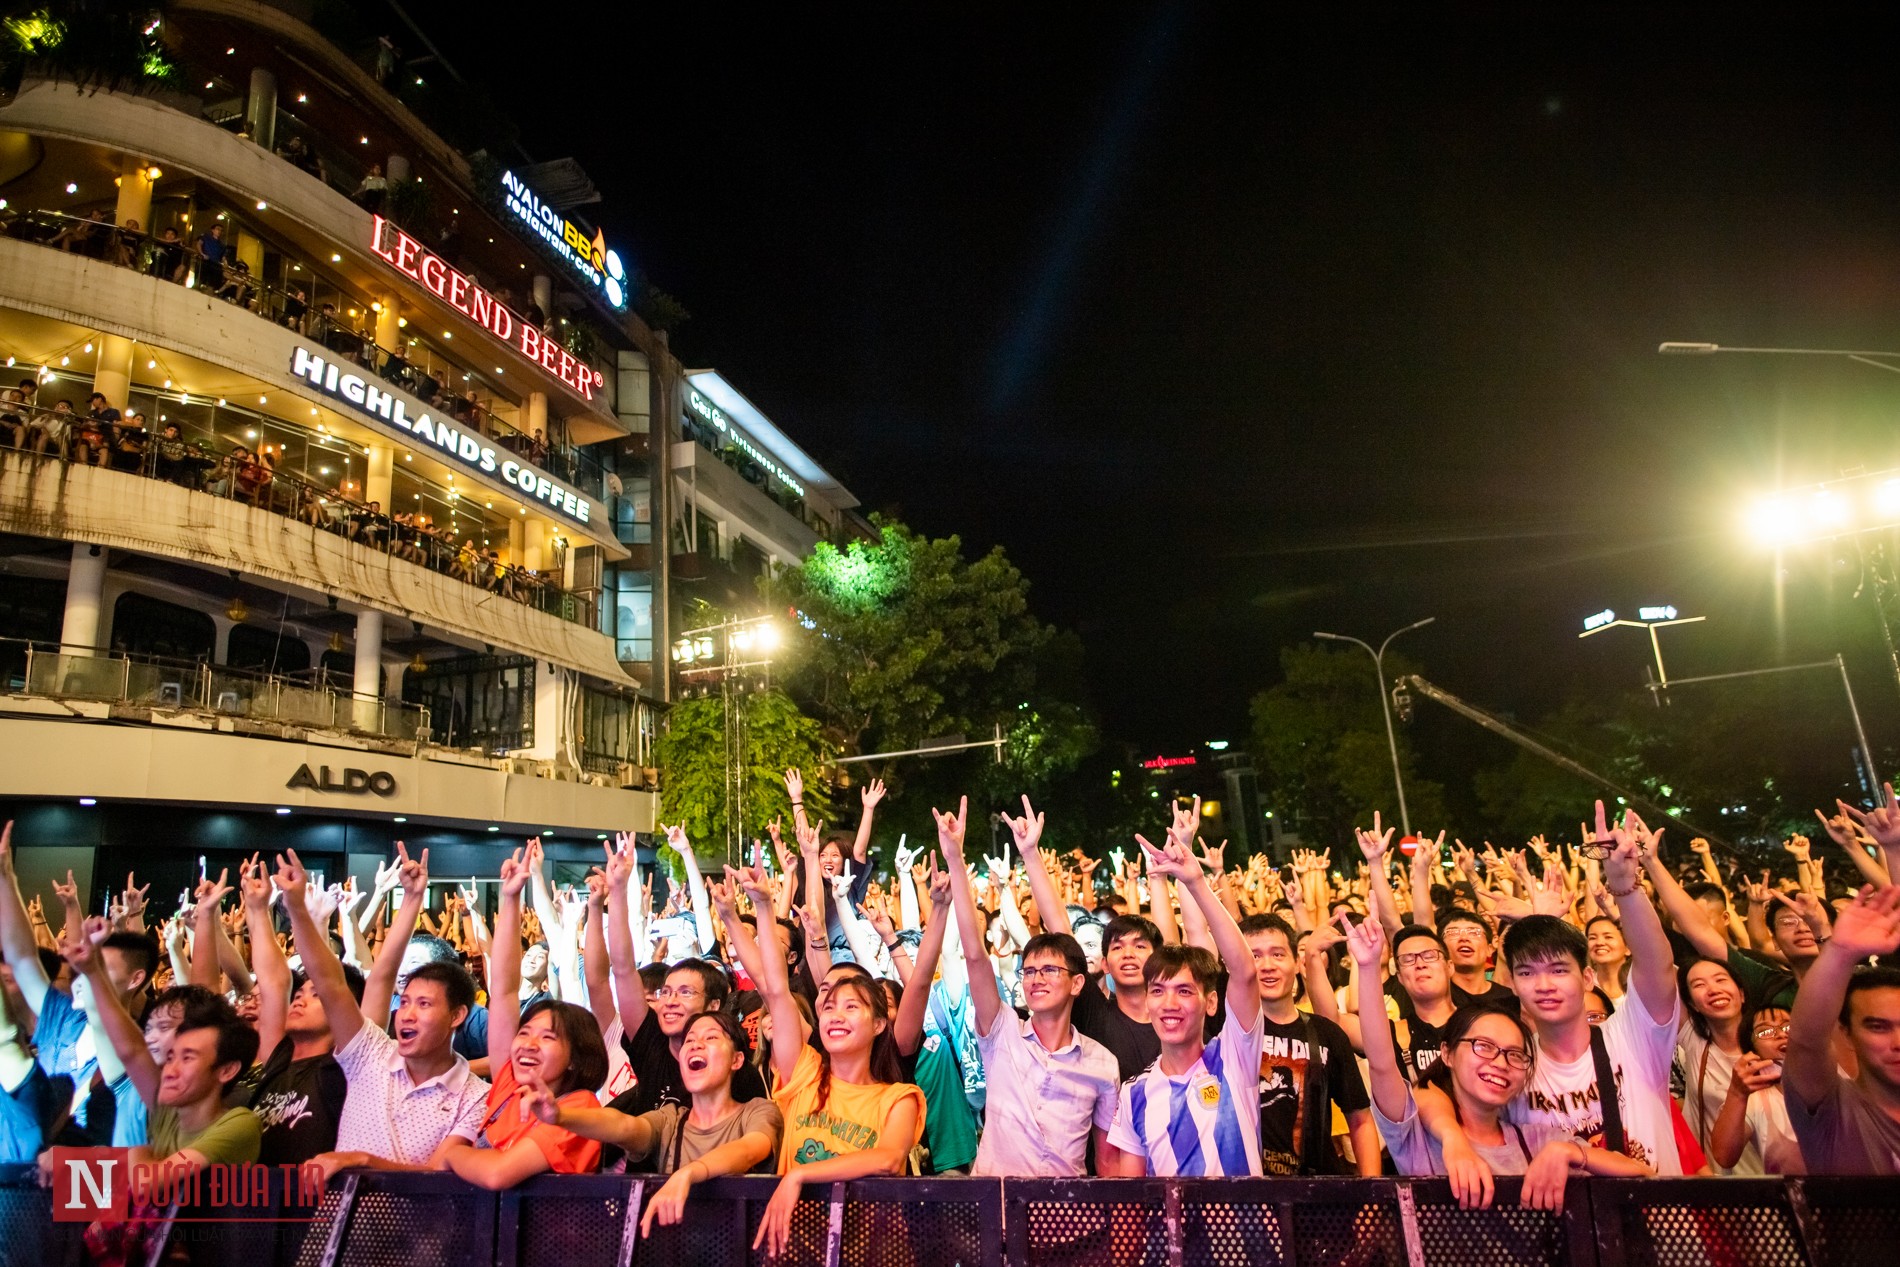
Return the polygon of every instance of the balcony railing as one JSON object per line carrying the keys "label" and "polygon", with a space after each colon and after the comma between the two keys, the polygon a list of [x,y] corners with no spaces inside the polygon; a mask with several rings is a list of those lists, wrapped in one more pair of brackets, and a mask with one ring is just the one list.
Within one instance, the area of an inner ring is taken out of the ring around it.
{"label": "balcony railing", "polygon": [[[426,743],[431,739],[428,708],[329,686],[322,669],[299,675],[273,675],[196,662],[171,660],[57,644],[27,643],[24,647],[24,671],[19,686],[24,694],[57,699],[102,702],[163,710],[192,711],[313,729],[360,733],[403,742]],[[16,640],[0,640],[18,647]]]}
{"label": "balcony railing", "polygon": [[[1866,1267],[1891,1261],[1900,1226],[1891,1178],[1569,1180],[1561,1214],[1519,1206],[1519,1179],[1500,1177],[1490,1210],[1464,1210],[1451,1201],[1444,1180],[1319,1179],[1107,1180],[890,1179],[807,1186],[792,1215],[790,1241],[778,1267],[1589,1267]],[[719,1179],[695,1184],[680,1225],[640,1230],[642,1210],[664,1180],[657,1176],[540,1177],[505,1192],[488,1192],[444,1175],[346,1170],[313,1207],[314,1193],[286,1189],[282,1170],[274,1167],[247,1207],[164,1207],[148,1215],[190,1245],[192,1262],[219,1267],[358,1267],[451,1262],[479,1267],[748,1267],[768,1261],[751,1247],[776,1178]],[[34,1185],[32,1167],[23,1165],[0,1191],[0,1262],[34,1264],[69,1261],[85,1223],[50,1221],[53,1194]]]}
{"label": "balcony railing", "polygon": [[421,516],[383,513],[274,466],[267,454],[240,447],[218,454],[214,435],[197,432],[170,437],[146,427],[99,421],[77,414],[0,399],[0,452],[19,449],[21,460],[108,466],[310,524],[382,553],[407,560],[566,620],[591,627],[595,619],[592,595],[563,589],[556,575],[501,563],[498,557]]}

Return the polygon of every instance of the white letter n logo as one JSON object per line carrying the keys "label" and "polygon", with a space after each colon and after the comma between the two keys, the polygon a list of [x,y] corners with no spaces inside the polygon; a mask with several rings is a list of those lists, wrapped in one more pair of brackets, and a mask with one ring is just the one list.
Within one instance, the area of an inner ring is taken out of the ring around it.
{"label": "white letter n logo", "polygon": [[[112,1206],[112,1172],[118,1163],[117,1159],[105,1159],[91,1162],[70,1158],[67,1163],[72,1183],[66,1209],[108,1210]],[[86,1192],[85,1199],[81,1199],[80,1186],[83,1182]]]}

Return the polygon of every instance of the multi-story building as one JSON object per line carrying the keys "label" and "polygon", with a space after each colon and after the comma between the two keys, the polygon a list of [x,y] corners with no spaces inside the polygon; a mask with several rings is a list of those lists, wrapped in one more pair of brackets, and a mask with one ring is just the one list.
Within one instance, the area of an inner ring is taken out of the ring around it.
{"label": "multi-story building", "polygon": [[399,838],[430,849],[437,876],[494,875],[498,840],[541,834],[553,859],[579,867],[616,831],[652,828],[652,739],[672,687],[668,631],[691,586],[724,605],[757,600],[746,575],[850,529],[851,496],[715,374],[687,372],[637,315],[636,274],[623,248],[577,217],[592,188],[577,166],[458,151],[421,87],[445,66],[407,62],[388,39],[331,40],[293,0],[176,0],[165,12],[158,81],[82,91],[31,73],[0,112],[0,505],[0,811],[13,818],[22,880],[35,891],[70,866],[95,900],[132,868],[164,893],[253,851],[294,847],[328,875],[365,875]]}

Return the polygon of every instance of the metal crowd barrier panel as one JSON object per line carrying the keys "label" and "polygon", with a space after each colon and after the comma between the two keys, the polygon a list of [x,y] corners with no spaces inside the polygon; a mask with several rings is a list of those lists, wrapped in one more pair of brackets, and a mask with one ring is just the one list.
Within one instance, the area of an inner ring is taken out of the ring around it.
{"label": "metal crowd barrier panel", "polygon": [[[1490,1210],[1460,1210],[1443,1180],[1015,1180],[936,1178],[871,1180],[807,1187],[794,1216],[784,1267],[1448,1267],[1870,1267],[1895,1260],[1900,1239],[1900,1182],[1873,1178],[1572,1180],[1560,1215],[1520,1208],[1517,1180],[1501,1179]],[[210,1267],[675,1267],[765,1267],[766,1258],[750,1247],[778,1180],[767,1176],[717,1180],[695,1186],[684,1223],[641,1235],[638,1218],[664,1180],[655,1176],[542,1177],[507,1192],[489,1193],[446,1175],[354,1171],[332,1182],[314,1219],[288,1205],[274,1182],[270,1209],[238,1223],[195,1221],[216,1211],[176,1209],[171,1257]],[[51,1221],[50,1194],[37,1186],[31,1168],[0,1169],[0,1267],[79,1267],[84,1224]]]}

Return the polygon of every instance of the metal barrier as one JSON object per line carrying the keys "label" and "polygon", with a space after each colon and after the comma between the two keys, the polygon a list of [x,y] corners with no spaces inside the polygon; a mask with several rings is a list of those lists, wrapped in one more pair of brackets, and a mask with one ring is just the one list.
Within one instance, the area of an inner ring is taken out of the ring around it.
{"label": "metal barrier", "polygon": [[[1443,1180],[1015,1180],[938,1178],[869,1180],[807,1188],[794,1216],[789,1251],[775,1262],[793,1267],[1643,1267],[1870,1267],[1892,1260],[1900,1238],[1900,1184],[1872,1178],[1571,1180],[1561,1215],[1519,1208],[1516,1180],[1501,1180],[1491,1210],[1460,1210]],[[751,1245],[778,1180],[770,1177],[723,1179],[696,1186],[683,1224],[641,1236],[637,1218],[664,1179],[653,1176],[542,1177],[507,1192],[489,1193],[448,1176],[356,1171],[333,1182],[314,1221],[194,1223],[181,1210],[173,1245],[205,1267],[416,1267],[444,1263],[507,1267],[765,1267]],[[15,1167],[0,1183],[0,1267],[79,1262],[81,1224],[51,1222],[49,1195]]]}

